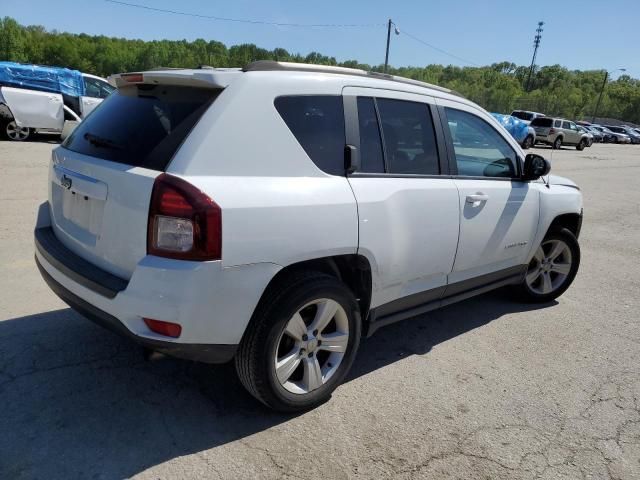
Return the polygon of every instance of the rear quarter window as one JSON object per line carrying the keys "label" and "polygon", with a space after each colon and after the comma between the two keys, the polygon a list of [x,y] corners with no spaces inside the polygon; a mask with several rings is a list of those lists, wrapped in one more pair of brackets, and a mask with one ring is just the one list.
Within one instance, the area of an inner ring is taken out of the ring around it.
{"label": "rear quarter window", "polygon": [[221,91],[217,90],[175,86],[151,85],[137,85],[119,89],[109,96],[84,120],[78,126],[62,145],[66,148],[79,153],[114,162],[157,170],[165,170],[173,156],[191,130]]}
{"label": "rear quarter window", "polygon": [[334,175],[345,175],[345,169],[344,163],[345,131],[343,101],[341,96],[319,95],[320,96],[306,95],[302,96],[284,96],[276,98],[274,102],[275,107],[289,129],[314,163],[324,172]]}

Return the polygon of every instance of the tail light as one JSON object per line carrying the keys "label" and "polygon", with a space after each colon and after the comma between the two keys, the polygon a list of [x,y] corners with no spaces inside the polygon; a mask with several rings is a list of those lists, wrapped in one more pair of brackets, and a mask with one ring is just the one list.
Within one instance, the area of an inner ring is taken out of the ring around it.
{"label": "tail light", "polygon": [[147,239],[147,250],[148,254],[169,258],[196,261],[217,260],[221,258],[222,229],[221,222],[221,208],[204,193],[189,183],[179,178],[163,173],[156,178],[153,188],[149,212]]}
{"label": "tail light", "polygon": [[556,130],[554,128],[550,128],[549,133],[549,135],[552,135],[556,133]]}

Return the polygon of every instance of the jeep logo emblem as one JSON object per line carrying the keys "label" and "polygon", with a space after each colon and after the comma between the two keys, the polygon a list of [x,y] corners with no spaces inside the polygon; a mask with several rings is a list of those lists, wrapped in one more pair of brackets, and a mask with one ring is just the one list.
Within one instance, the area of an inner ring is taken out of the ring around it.
{"label": "jeep logo emblem", "polygon": [[72,183],[72,179],[68,177],[65,175],[63,175],[61,181],[61,186],[69,190],[71,189]]}

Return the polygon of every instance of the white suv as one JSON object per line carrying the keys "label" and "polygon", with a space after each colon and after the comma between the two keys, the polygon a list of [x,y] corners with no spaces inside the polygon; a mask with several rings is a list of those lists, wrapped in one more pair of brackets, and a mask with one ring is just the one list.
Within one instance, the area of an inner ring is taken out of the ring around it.
{"label": "white suv", "polygon": [[582,198],[579,189],[568,179],[541,177],[549,172],[549,163],[539,155],[524,155],[516,141],[485,110],[445,89],[405,79],[357,70],[262,61],[240,69],[167,70],[118,75],[114,80],[119,88],[55,151],[50,165],[49,200],[40,207],[35,234],[37,265],[52,290],[81,314],[156,351],[212,363],[234,360],[242,382],[255,397],[274,409],[290,411],[310,408],[326,400],[348,373],[362,336],[371,335],[378,328],[501,286],[512,285],[525,301],[546,302],[565,292],[576,274],[581,256],[577,240],[582,222]]}

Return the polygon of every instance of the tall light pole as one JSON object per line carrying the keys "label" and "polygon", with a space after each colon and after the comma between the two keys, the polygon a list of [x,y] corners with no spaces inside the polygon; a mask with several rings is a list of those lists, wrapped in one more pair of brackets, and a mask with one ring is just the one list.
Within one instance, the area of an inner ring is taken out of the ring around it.
{"label": "tall light pole", "polygon": [[541,41],[543,29],[544,22],[539,20],[538,25],[536,30],[536,34],[534,38],[534,50],[531,64],[529,72],[526,86],[525,91],[529,92],[531,81],[532,75],[534,71],[538,48],[539,48]]}
{"label": "tall light pole", "polygon": [[[596,107],[594,113],[592,117],[592,122],[590,123],[595,123],[595,120],[597,116],[603,94],[609,75],[612,72],[608,71],[605,71],[605,75],[604,78],[598,99]],[[618,71],[626,72],[626,68],[618,68],[620,69],[613,70],[613,72]]]}
{"label": "tall light pole", "polygon": [[391,27],[393,24],[395,33],[397,35],[401,34],[397,27],[390,18],[389,20],[388,18],[388,27],[386,45],[386,51],[385,58],[384,71],[386,74],[388,67],[388,63],[389,51],[390,43]]}

